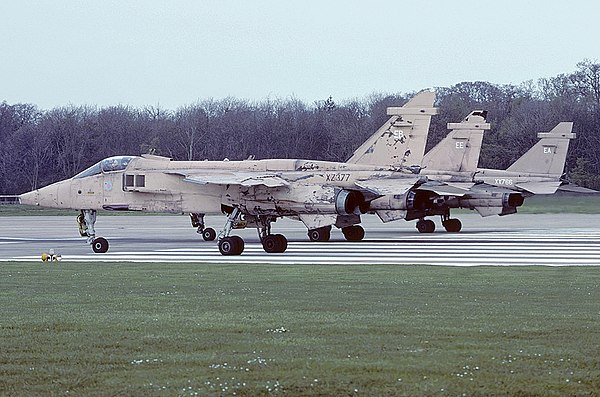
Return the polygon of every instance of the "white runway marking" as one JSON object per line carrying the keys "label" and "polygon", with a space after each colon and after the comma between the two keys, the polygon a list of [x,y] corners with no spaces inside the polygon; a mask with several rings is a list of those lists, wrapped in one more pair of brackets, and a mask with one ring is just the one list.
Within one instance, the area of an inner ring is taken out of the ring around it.
{"label": "white runway marking", "polygon": [[[103,254],[63,255],[63,261],[101,262],[105,261],[150,262],[257,263],[292,264],[420,264],[462,266],[477,266],[481,265],[502,266],[544,265],[551,266],[600,265],[600,234],[580,233],[565,233],[548,235],[544,233],[490,233],[423,235],[405,236],[394,241],[378,241],[346,242],[341,241],[323,242],[293,241],[289,243],[287,251],[282,254],[266,254],[258,242],[246,242],[244,253],[239,256],[221,256],[215,242],[209,243],[201,242],[178,248],[167,248],[142,251],[115,251]],[[0,260],[31,261],[40,261],[39,256],[17,256]]]}

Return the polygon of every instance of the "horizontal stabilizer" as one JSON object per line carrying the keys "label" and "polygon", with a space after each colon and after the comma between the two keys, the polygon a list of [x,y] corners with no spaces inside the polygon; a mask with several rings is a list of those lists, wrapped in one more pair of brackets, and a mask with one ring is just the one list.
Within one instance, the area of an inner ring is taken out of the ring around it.
{"label": "horizontal stabilizer", "polygon": [[502,213],[503,209],[500,205],[499,207],[475,207],[475,209],[482,217],[486,217],[494,215],[499,215]]}
{"label": "horizontal stabilizer", "polygon": [[527,182],[517,183],[516,186],[518,188],[534,194],[554,194],[559,187],[562,181],[550,181],[548,182]]}
{"label": "horizontal stabilizer", "polygon": [[513,214],[517,212],[516,208],[510,207],[503,207],[500,206],[496,207],[475,207],[475,209],[482,217],[486,217],[494,215],[504,216],[503,215]]}
{"label": "horizontal stabilizer", "polygon": [[577,193],[584,194],[593,194],[600,193],[599,191],[583,187],[577,185],[572,183],[568,183],[568,184],[561,185],[558,189],[562,191]]}
{"label": "horizontal stabilizer", "polygon": [[397,220],[404,219],[406,218],[407,212],[406,210],[377,210],[376,213],[382,221],[382,222],[386,223]]}

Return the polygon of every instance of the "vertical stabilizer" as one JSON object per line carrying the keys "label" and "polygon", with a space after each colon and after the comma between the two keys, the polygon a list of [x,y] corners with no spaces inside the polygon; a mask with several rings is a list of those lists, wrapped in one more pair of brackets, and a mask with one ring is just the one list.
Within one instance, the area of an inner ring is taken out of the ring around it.
{"label": "vertical stabilizer", "polygon": [[472,111],[461,123],[448,123],[447,128],[451,130],[446,137],[427,153],[423,159],[422,168],[429,170],[439,170],[457,172],[476,172],[479,159],[484,131],[490,129],[490,124],[486,122],[487,111]]}
{"label": "vertical stabilizer", "polygon": [[437,108],[432,107],[435,100],[435,92],[423,91],[414,96],[403,107],[388,107],[387,113],[392,117],[382,126],[357,149],[349,159],[347,163],[387,166],[416,166],[420,165],[424,152],[428,134],[431,116],[437,114]]}
{"label": "vertical stabilizer", "polygon": [[535,145],[509,167],[506,171],[516,172],[542,174],[547,174],[550,176],[560,177],[563,173],[569,144],[571,139],[575,138],[576,134],[572,133],[573,122],[561,122],[548,133],[538,133],[538,137],[541,138]]}

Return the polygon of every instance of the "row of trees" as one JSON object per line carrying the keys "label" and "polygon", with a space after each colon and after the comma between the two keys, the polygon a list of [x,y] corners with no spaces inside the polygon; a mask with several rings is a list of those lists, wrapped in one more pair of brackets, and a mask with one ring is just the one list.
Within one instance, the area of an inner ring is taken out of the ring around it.
{"label": "row of trees", "polygon": [[[385,107],[402,105],[411,95],[394,95],[374,94],[364,99],[334,102],[332,98],[308,104],[294,98],[250,102],[230,97],[220,100],[209,99],[171,111],[157,107],[135,108],[121,105],[100,108],[89,106],[71,106],[42,110],[31,104],[0,104],[0,194],[18,194],[71,176],[103,158],[120,154],[156,153],[180,160],[223,159],[244,159],[253,154],[256,158],[301,158],[343,161],[387,119]],[[588,60],[578,63],[576,71],[518,85],[499,85],[486,82],[468,82],[436,89],[440,114],[433,117],[428,147],[432,147],[447,133],[446,122],[458,122],[473,109],[486,109],[493,129],[485,135],[479,166],[490,168],[505,168],[536,142],[536,132],[548,131],[559,121],[573,121],[577,139],[573,141],[565,170],[574,182],[593,188],[600,187],[600,64]]]}

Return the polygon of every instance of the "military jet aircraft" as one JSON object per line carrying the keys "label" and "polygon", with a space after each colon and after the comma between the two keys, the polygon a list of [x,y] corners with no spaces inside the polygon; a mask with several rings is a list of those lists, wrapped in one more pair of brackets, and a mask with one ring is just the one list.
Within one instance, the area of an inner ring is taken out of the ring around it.
{"label": "military jet aircraft", "polygon": [[402,107],[387,109],[391,119],[368,140],[348,163],[291,159],[231,161],[173,161],[169,158],[151,155],[109,157],[68,179],[19,196],[21,203],[46,207],[80,209],[78,219],[81,236],[85,236],[95,252],[107,252],[109,245],[105,238],[96,236],[94,227],[98,210],[139,211],[194,214],[196,225],[201,228],[205,238],[210,239],[216,232],[204,229],[203,214],[227,213],[227,222],[219,234],[219,250],[224,255],[240,255],[244,248],[244,241],[238,236],[231,235],[232,230],[239,225],[257,228],[265,252],[285,252],[288,241],[282,234],[272,234],[271,225],[278,217],[287,216],[301,220],[308,227],[310,238],[321,239],[328,234],[332,224],[341,228],[348,240],[361,240],[365,231],[355,223],[356,217],[368,211],[370,202],[390,191],[402,194],[423,181],[418,172],[431,117],[437,111],[433,107],[434,93],[425,91],[416,95]]}
{"label": "military jet aircraft", "polygon": [[484,131],[490,128],[485,119],[487,111],[474,111],[461,124],[448,123],[448,128],[455,128],[438,145],[425,155],[422,164],[421,175],[427,178],[427,182],[415,187],[403,195],[389,195],[378,198],[370,202],[370,210],[374,212],[385,222],[401,219],[410,220],[419,219],[416,225],[420,233],[432,233],[435,229],[435,223],[425,217],[439,215],[446,230],[450,232],[459,232],[462,226],[460,220],[450,218],[450,208],[466,208],[475,210],[483,216],[512,214],[517,212],[517,208],[523,204],[525,198],[537,194],[553,194],[566,183],[562,177],[570,140],[576,137],[572,132],[573,122],[561,122],[548,133],[538,133],[540,140],[528,151],[505,170],[483,169],[477,166]]}

